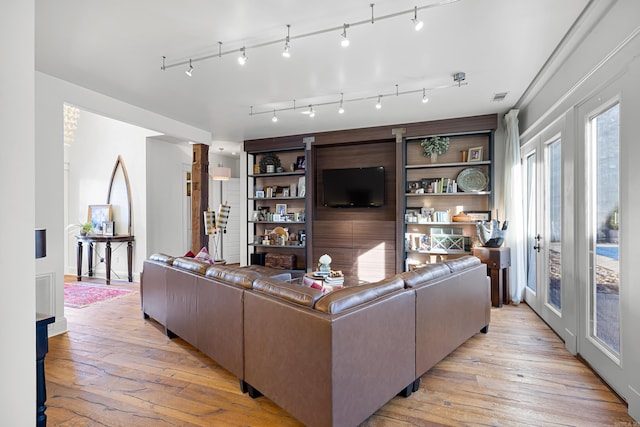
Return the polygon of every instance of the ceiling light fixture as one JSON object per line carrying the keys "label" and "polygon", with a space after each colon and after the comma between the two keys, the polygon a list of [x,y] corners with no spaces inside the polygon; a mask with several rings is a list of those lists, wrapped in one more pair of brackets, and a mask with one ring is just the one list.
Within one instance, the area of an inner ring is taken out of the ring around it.
{"label": "ceiling light fixture", "polygon": [[[333,105],[338,106],[338,111],[341,115],[344,110],[344,103],[377,100],[376,108],[379,103],[381,109],[381,98],[384,96],[394,96],[413,95],[421,93],[423,102],[428,102],[427,91],[431,91],[443,89],[455,88],[468,85],[467,81],[458,81],[462,78],[459,74],[465,75],[464,73],[458,73],[454,76],[454,83],[422,88],[413,90],[399,91],[399,86],[395,84],[395,91],[388,93],[383,93],[371,96],[365,96],[348,99],[345,99],[342,92],[340,98],[334,101],[318,102],[311,104],[307,104],[310,108],[302,110],[302,114],[309,115],[316,112],[313,107]],[[277,108],[270,107],[266,110],[255,112],[253,106],[250,107],[249,116],[278,112],[296,111],[296,100],[294,99],[291,107]],[[322,96],[323,99],[328,96]]]}
{"label": "ceiling light fixture", "polygon": [[186,75],[190,77],[192,76],[192,71],[193,73],[194,67],[192,65],[191,58],[189,61],[189,67],[185,72]]}
{"label": "ceiling light fixture", "polygon": [[238,63],[241,65],[245,65],[246,62],[248,58],[246,55],[245,47],[243,46],[240,50],[241,54],[242,52],[241,56],[238,57]]}
{"label": "ceiling light fixture", "polygon": [[426,90],[427,89],[423,88],[423,92],[422,103],[426,103],[430,100],[429,99],[426,95]]}
{"label": "ceiling light fixture", "polygon": [[282,56],[286,58],[290,58],[290,26],[291,25],[287,24],[287,36],[286,36],[284,49],[282,53]]}
{"label": "ceiling light fixture", "polygon": [[341,35],[343,38],[341,42],[341,46],[344,47],[348,47],[350,43],[350,42],[347,36],[347,29],[349,26],[349,24],[344,24],[343,28],[343,32]]}
{"label": "ceiling light fixture", "polygon": [[382,108],[381,99],[382,95],[379,95],[378,98],[376,105],[375,104],[376,109],[380,109]]}
{"label": "ceiling light fixture", "polygon": [[309,116],[310,118],[314,118],[315,116],[315,112],[312,105],[310,105]]}
{"label": "ceiling light fixture", "polygon": [[411,20],[414,25],[415,32],[416,31],[420,31],[423,27],[424,24],[423,21],[419,20],[417,16],[417,11],[418,9],[416,5],[414,8],[414,16]]}
{"label": "ceiling light fixture", "polygon": [[[373,11],[373,3],[370,4],[371,10],[371,17],[366,19],[350,23],[345,23],[341,25],[297,35],[294,37],[288,37],[289,44],[291,40],[312,37],[327,33],[334,33],[342,28],[342,35],[343,39],[342,42],[343,46],[348,46],[347,32],[346,29],[353,27],[410,14],[417,21],[417,11],[421,10],[434,8],[451,4],[461,0],[440,0],[434,3],[401,11],[392,13],[374,18]],[[218,51],[201,56],[193,57],[189,61],[185,60],[178,61],[170,64],[165,63],[166,57],[163,57],[163,62],[161,68],[164,71],[169,68],[185,66],[188,64],[211,59],[238,52],[237,48],[231,49],[226,51],[222,51],[222,42],[218,42]],[[250,46],[245,46],[242,48],[254,49],[288,42],[287,39],[281,39],[259,42]],[[244,59],[246,62],[246,54]]]}
{"label": "ceiling light fixture", "polygon": [[466,74],[463,72],[460,72],[453,74],[453,80],[458,83],[458,86],[461,86],[462,82],[466,80]]}
{"label": "ceiling light fixture", "polygon": [[274,108],[273,113],[272,122],[274,122],[274,123],[278,121],[278,119],[276,115],[276,111]]}

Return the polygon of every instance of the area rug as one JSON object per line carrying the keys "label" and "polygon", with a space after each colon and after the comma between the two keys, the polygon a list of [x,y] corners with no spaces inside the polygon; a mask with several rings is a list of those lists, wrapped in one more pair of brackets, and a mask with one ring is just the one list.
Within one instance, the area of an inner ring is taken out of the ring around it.
{"label": "area rug", "polygon": [[95,303],[117,298],[135,292],[131,290],[115,288],[111,288],[103,286],[94,286],[87,284],[65,283],[64,288],[64,303],[65,307],[76,308],[83,308]]}

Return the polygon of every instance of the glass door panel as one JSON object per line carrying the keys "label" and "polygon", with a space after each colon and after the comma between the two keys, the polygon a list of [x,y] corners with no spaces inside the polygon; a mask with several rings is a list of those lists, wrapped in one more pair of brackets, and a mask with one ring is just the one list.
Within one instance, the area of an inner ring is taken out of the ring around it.
{"label": "glass door panel", "polygon": [[620,288],[619,237],[620,226],[619,203],[619,103],[592,117],[589,124],[592,156],[594,170],[592,188],[595,192],[592,220],[591,263],[590,305],[589,309],[590,336],[618,356],[620,352],[620,315],[619,292]]}
{"label": "glass door panel", "polygon": [[547,209],[545,210],[547,227],[545,236],[548,236],[547,246],[547,282],[548,290],[546,303],[560,312],[562,299],[561,284],[561,273],[562,269],[561,260],[562,205],[561,192],[562,187],[561,172],[561,140],[557,139],[547,145],[546,149],[547,165],[547,196],[546,205]]}
{"label": "glass door panel", "polygon": [[536,152],[534,151],[526,157],[525,163],[526,171],[526,178],[525,221],[527,240],[526,255],[527,257],[526,262],[527,268],[526,272],[527,278],[527,288],[534,293],[537,291],[537,276],[536,272],[537,268],[537,251],[535,248],[537,245],[537,220],[536,214],[537,210],[536,203]]}

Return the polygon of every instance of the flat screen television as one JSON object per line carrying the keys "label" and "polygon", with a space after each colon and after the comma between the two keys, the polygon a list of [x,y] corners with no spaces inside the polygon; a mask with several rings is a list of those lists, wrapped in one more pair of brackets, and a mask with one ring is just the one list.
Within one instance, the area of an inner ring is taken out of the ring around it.
{"label": "flat screen television", "polygon": [[380,207],[384,205],[385,187],[385,180],[384,167],[381,166],[377,167],[356,168],[336,169],[323,169],[323,205],[330,207]]}

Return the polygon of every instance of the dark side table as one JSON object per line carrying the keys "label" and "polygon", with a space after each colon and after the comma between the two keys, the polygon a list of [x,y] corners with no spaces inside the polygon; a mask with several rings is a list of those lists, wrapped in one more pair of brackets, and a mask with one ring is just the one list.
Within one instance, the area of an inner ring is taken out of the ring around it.
{"label": "dark side table", "polygon": [[502,307],[502,303],[506,304],[510,303],[508,281],[508,267],[510,267],[510,248],[506,247],[493,248],[481,247],[473,248],[473,255],[479,258],[483,264],[486,264],[491,281],[491,296],[492,306],[497,307]]}
{"label": "dark side table", "polygon": [[47,314],[36,313],[36,363],[37,395],[37,403],[36,408],[37,412],[36,427],[46,427],[46,415],[45,413],[46,407],[45,403],[46,399],[46,389],[44,365],[45,356],[48,351],[48,324],[55,322],[55,317]]}
{"label": "dark side table", "polygon": [[105,243],[105,256],[106,278],[106,284],[110,285],[111,269],[111,243],[126,242],[127,246],[128,281],[132,283],[132,270],[133,248],[134,236],[128,235],[109,236],[97,235],[87,235],[85,236],[76,236],[78,242],[77,251],[77,281],[82,281],[82,275],[83,242],[86,242],[88,247],[88,274],[90,277],[94,275],[93,264],[93,246],[97,243]]}

